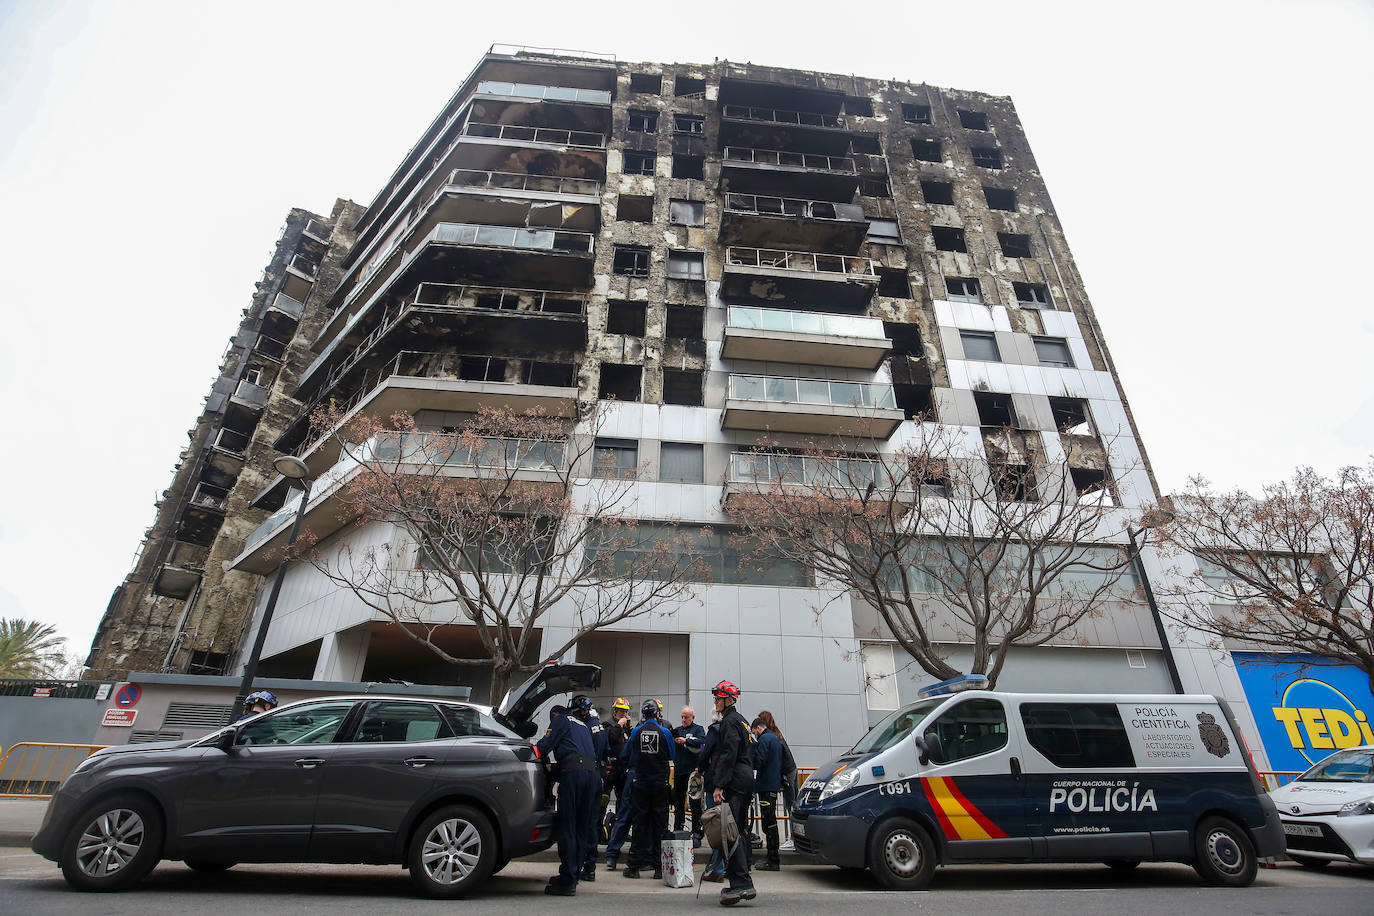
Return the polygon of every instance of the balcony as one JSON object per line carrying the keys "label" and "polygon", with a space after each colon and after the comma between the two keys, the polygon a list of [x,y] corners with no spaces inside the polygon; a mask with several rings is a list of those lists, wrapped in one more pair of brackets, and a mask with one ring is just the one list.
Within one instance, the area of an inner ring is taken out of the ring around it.
{"label": "balcony", "polygon": [[728,308],[722,353],[722,358],[876,370],[891,351],[892,346],[880,319],[818,312],[805,312],[733,305]]}
{"label": "balcony", "polygon": [[[321,541],[350,522],[352,510],[340,502],[340,491],[359,474],[367,462],[382,462],[403,472],[409,466],[424,474],[438,473],[457,489],[474,489],[485,485],[500,486],[513,479],[558,490],[563,486],[564,447],[560,441],[484,437],[469,442],[468,437],[428,433],[378,435],[350,449],[349,454],[334,453],[334,463],[316,479],[302,522],[302,531]],[[277,566],[301,501],[300,491],[293,491],[292,498],[247,536],[243,552],[228,567],[265,575]]]}
{"label": "balcony", "polygon": [[721,244],[767,248],[783,245],[822,251],[857,251],[865,240],[869,225],[861,205],[795,198],[726,193],[719,237]]}
{"label": "balcony", "polygon": [[881,440],[889,438],[904,419],[904,412],[896,407],[893,389],[887,384],[730,374],[721,428],[816,435],[845,436]]}
{"label": "balcony", "polygon": [[294,299],[283,292],[279,292],[269,307],[270,310],[278,312],[295,321],[299,321],[302,315],[304,306],[301,301]]}
{"label": "balcony", "polygon": [[302,255],[296,254],[287,264],[280,291],[287,293],[288,297],[302,303],[307,297],[315,281],[319,265]]}
{"label": "balcony", "polygon": [[527,351],[565,347],[575,339],[580,347],[585,340],[588,297],[584,292],[541,290],[422,282],[406,300],[387,309],[364,336],[361,316],[333,338],[301,376],[297,393],[331,388],[363,360],[383,339],[397,338],[401,349],[427,345],[437,338],[454,344],[479,343],[488,347],[522,347]]}
{"label": "balcony", "polygon": [[606,106],[611,105],[612,93],[607,90],[540,85],[535,84],[487,80],[479,83],[474,94],[518,99],[525,101],[547,101]]}
{"label": "balcony", "polygon": [[808,456],[767,452],[733,452],[730,457],[724,488],[724,498],[728,506],[732,498],[743,495],[766,495],[779,491],[798,494],[817,493],[832,497],[861,499],[876,493],[879,500],[893,498],[902,503],[911,503],[912,491],[893,491],[893,483],[887,468],[881,460],[874,458],[830,456]]}
{"label": "balcony", "polygon": [[331,233],[329,227],[311,217],[302,230],[303,236],[321,244],[328,245]]}
{"label": "balcony", "polygon": [[152,584],[152,589],[155,594],[180,600],[188,598],[203,574],[206,556],[208,552],[205,548],[182,542],[174,542],[168,555],[159,567]]}
{"label": "balcony", "polygon": [[812,111],[799,111],[738,104],[721,104],[721,144],[728,146],[746,146],[794,150],[802,152],[841,155],[847,151],[851,142],[851,136],[843,115]]}
{"label": "balcony", "polygon": [[251,438],[246,434],[225,428],[220,428],[208,443],[209,453],[208,462],[220,472],[230,476],[236,476],[242,467]]}
{"label": "balcony", "polygon": [[[351,396],[336,395],[333,405],[347,418],[359,413],[385,418],[401,412],[413,414],[421,410],[440,410],[471,413],[483,408],[509,408],[518,412],[541,408],[547,416],[572,417],[577,413],[577,366],[573,364],[477,354],[403,351],[380,368],[363,373]],[[317,474],[333,464],[338,455],[339,444],[328,434],[296,450]],[[303,418],[323,399],[323,392],[302,410]],[[332,388],[323,389],[334,396]]]}
{"label": "balcony", "polygon": [[233,402],[252,410],[260,412],[265,406],[269,391],[267,387],[245,380],[239,381],[230,399]]}
{"label": "balcony", "polygon": [[720,294],[723,298],[768,303],[782,303],[800,301],[824,301],[842,309],[859,309],[867,306],[876,291],[878,277],[875,263],[870,258],[759,248],[727,247]]}
{"label": "balcony", "polygon": [[824,155],[774,149],[737,146],[727,146],[722,152],[721,171],[723,189],[731,192],[769,194],[805,194],[820,199],[849,202],[858,190],[860,177],[855,160],[847,155]]}

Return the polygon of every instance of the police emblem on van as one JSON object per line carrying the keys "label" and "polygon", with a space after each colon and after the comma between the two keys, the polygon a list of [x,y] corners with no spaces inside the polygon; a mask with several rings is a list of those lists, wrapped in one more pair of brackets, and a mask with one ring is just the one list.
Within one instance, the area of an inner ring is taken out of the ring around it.
{"label": "police emblem on van", "polygon": [[1199,736],[1206,750],[1213,755],[1221,758],[1227,756],[1230,750],[1228,737],[1213,715],[1207,712],[1199,712],[1196,717],[1198,721]]}

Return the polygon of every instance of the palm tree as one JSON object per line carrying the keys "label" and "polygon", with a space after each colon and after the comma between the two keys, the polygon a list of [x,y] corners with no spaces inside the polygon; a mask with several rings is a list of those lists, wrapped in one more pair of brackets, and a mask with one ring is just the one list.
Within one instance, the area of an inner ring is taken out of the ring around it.
{"label": "palm tree", "polygon": [[55,676],[64,662],[62,648],[66,639],[57,635],[54,625],[19,618],[0,619],[0,678],[38,678]]}

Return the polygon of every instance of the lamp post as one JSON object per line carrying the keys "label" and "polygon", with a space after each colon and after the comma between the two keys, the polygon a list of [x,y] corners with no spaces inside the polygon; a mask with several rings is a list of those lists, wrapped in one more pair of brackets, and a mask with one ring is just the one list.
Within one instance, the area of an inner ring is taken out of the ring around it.
{"label": "lamp post", "polygon": [[298,458],[291,456],[279,456],[273,463],[275,469],[285,478],[301,488],[302,496],[285,547],[283,558],[278,568],[250,654],[245,664],[244,671],[235,702],[236,712],[242,707],[245,697],[250,693],[267,633],[271,623],[289,560],[289,551],[296,541],[308,503],[312,482],[309,467]]}
{"label": "lamp post", "polygon": [[1164,509],[1154,509],[1145,513],[1140,520],[1140,529],[1135,529],[1128,525],[1126,531],[1131,547],[1131,558],[1134,570],[1141,583],[1151,615],[1174,693],[1184,694],[1181,680],[1168,636],[1161,617],[1153,591],[1141,559],[1143,543],[1138,543],[1136,539],[1137,535],[1148,529],[1161,527],[1173,521],[1175,514],[1171,511]]}

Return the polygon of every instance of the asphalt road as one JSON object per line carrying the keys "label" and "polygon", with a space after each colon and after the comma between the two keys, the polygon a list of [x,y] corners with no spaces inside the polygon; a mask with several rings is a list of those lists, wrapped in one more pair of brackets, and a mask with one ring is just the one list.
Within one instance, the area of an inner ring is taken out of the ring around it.
{"label": "asphalt road", "polygon": [[[916,893],[879,892],[865,874],[853,874],[827,867],[787,865],[782,873],[755,875],[759,897],[735,910],[766,910],[791,916],[834,916],[842,906],[847,914],[975,914],[993,916],[1051,913],[1055,916],[1110,916],[1193,914],[1374,916],[1374,870],[1340,865],[1316,873],[1291,865],[1261,872],[1254,887],[1243,889],[1204,888],[1190,868],[1174,865],[1145,865],[1123,878],[1099,866],[959,866],[938,871],[931,891]],[[556,906],[560,913],[640,912],[702,908],[718,911],[719,885],[706,884],[698,898],[696,888],[670,889],[650,880],[631,881],[603,870],[595,883],[582,885],[577,898],[545,898],[541,888],[556,866],[546,862],[515,862],[463,904],[416,899],[404,871],[394,866],[242,866],[210,879],[171,862],[162,864],[136,888],[118,894],[84,895],[68,890],[55,865],[19,848],[0,849],[0,912],[26,915],[83,913],[142,916],[204,916],[282,913],[305,916],[365,908],[373,916],[419,913],[490,912]]]}

